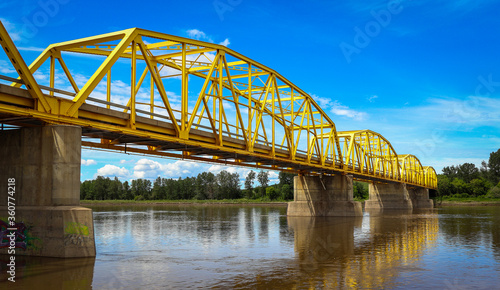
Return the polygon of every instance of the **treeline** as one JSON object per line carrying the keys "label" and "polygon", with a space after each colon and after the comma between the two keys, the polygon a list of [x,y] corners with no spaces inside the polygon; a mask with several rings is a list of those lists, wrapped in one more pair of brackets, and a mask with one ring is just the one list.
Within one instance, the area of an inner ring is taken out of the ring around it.
{"label": "treeline", "polygon": [[[257,174],[252,170],[245,181],[245,189],[241,189],[239,177],[239,173],[233,173],[223,170],[216,175],[210,172],[203,172],[194,177],[181,178],[175,179],[158,177],[153,181],[146,179],[138,179],[122,182],[116,177],[113,180],[108,177],[99,176],[93,180],[87,180],[81,183],[80,194],[81,200],[188,200],[192,199],[201,200],[208,200],[237,199],[242,198],[266,200],[288,200],[293,199],[293,175],[288,173],[279,173],[279,184],[269,186],[269,173],[265,171],[261,171]],[[259,185],[254,187],[256,175],[258,178]]]}
{"label": "treeline", "polygon": [[438,195],[442,196],[457,197],[477,197],[500,198],[500,149],[496,150],[498,151],[490,153],[489,162],[483,161],[480,168],[477,168],[473,163],[466,163],[455,166],[444,167],[442,170],[443,173],[438,175]]}
{"label": "treeline", "polygon": [[[244,190],[240,185],[239,174],[223,170],[216,175],[210,172],[204,172],[192,177],[174,179],[157,177],[153,182],[147,179],[138,179],[122,182],[116,177],[112,180],[108,177],[99,176],[93,180],[87,180],[81,183],[80,194],[80,200],[199,200],[215,200],[244,198],[264,201],[279,200],[285,201],[293,200],[293,181],[295,174],[279,172],[279,183],[269,186],[269,173],[265,171],[256,172],[250,171],[244,182]],[[367,184],[354,181],[354,198],[365,199],[369,196]]]}

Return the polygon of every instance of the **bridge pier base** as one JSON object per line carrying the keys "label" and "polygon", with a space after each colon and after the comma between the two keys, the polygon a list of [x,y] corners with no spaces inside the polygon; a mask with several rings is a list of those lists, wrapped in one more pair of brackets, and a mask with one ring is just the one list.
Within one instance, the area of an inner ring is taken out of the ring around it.
{"label": "bridge pier base", "polygon": [[351,175],[336,175],[334,176],[298,176],[294,177],[294,201],[288,203],[287,216],[362,216],[362,207],[360,202],[353,201],[353,184]]}
{"label": "bridge pier base", "polygon": [[[0,243],[11,245],[10,240],[7,235],[15,234],[15,255],[22,255],[56,257],[92,257],[96,256],[93,223],[92,210],[79,206],[80,194],[81,136],[81,128],[74,126],[50,125],[51,126],[25,128],[10,130],[0,131],[0,189],[1,225],[0,234],[3,238]],[[9,247],[0,249],[0,254],[9,254]],[[11,223],[10,217],[15,217],[15,224]],[[6,228],[17,228],[10,231]]]}
{"label": "bridge pier base", "polygon": [[369,200],[365,200],[365,209],[380,209],[401,210],[412,209],[413,207],[408,191],[405,184],[401,183],[390,183],[386,184],[370,183],[369,186]]}
{"label": "bridge pier base", "polygon": [[411,199],[412,203],[414,209],[430,209],[434,207],[433,201],[429,197],[429,189],[423,188],[408,188],[408,192]]}

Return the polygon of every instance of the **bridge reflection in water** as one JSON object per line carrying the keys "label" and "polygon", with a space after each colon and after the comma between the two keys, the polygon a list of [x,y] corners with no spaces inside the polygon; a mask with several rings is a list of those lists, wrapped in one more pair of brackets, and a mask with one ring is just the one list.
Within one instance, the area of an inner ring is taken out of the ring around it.
{"label": "bridge reflection in water", "polygon": [[128,288],[141,288],[147,285],[156,288],[167,286],[175,288],[198,287],[271,289],[312,288],[388,288],[402,285],[399,278],[407,273],[420,271],[419,262],[424,255],[424,251],[435,244],[439,228],[437,212],[415,214],[399,213],[391,214],[386,211],[382,215],[372,212],[361,217],[286,217],[286,207],[216,206],[177,206],[108,207],[94,208],[94,217],[98,254],[97,259],[59,259],[28,257],[19,257],[16,287],[20,289],[45,289],[34,287],[38,285],[47,285],[47,289]]}
{"label": "bridge reflection in water", "polygon": [[350,287],[369,288],[388,288],[402,272],[419,270],[417,264],[424,251],[435,244],[439,228],[437,212],[429,211],[420,215],[409,215],[403,212],[390,212],[384,211],[383,215],[372,212],[370,218],[364,220],[359,217],[314,217],[306,218],[288,217],[288,224],[293,229],[295,237],[295,249],[301,273],[309,273],[310,279],[304,279],[300,282],[302,286],[328,288]]}

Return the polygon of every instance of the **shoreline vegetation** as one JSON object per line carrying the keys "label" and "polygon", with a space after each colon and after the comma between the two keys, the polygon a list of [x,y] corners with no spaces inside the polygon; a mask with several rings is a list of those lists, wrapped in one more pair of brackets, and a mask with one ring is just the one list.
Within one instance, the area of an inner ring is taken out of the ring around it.
{"label": "shoreline vegetation", "polygon": [[244,198],[242,199],[234,199],[212,200],[81,200],[79,204],[83,206],[88,205],[90,206],[95,205],[253,205],[261,205],[284,206],[288,205],[286,201],[278,201],[260,200],[248,199]]}
{"label": "shoreline vegetation", "polygon": [[[264,200],[246,199],[241,199],[206,200],[82,200],[80,203],[81,206],[120,205],[193,205],[236,205],[259,206],[287,206],[288,202],[286,201],[274,201]],[[448,198],[437,201],[439,200],[434,200],[436,208],[452,206],[500,206],[500,199],[474,198]],[[357,201],[364,202],[364,200],[355,200]]]}
{"label": "shoreline vegetation", "polygon": [[[157,177],[154,181],[140,178],[122,183],[116,176],[113,180],[108,177],[99,176],[95,179],[82,182],[80,186],[80,199],[82,204],[96,205],[104,204],[210,204],[285,205],[294,198],[294,180],[295,174],[280,172],[276,184],[270,184],[269,172],[262,170],[258,172],[250,171],[244,181],[242,189],[239,174],[222,170],[216,175],[211,172],[203,172],[194,177],[179,178],[177,179]],[[471,205],[500,205],[500,148],[495,152],[491,152],[488,162],[484,161],[478,169],[474,163],[466,163],[454,166],[444,167],[441,174],[437,175],[437,190],[430,190],[429,195],[434,201],[435,206]],[[368,184],[364,182],[353,181],[353,193],[354,201],[363,201],[368,199],[369,195]]]}

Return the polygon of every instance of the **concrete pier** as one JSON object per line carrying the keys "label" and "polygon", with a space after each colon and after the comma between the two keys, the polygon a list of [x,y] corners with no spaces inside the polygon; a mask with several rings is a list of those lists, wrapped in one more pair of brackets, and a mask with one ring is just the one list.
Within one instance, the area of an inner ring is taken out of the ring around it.
{"label": "concrete pier", "polygon": [[294,201],[288,203],[287,216],[362,216],[362,206],[360,202],[353,201],[353,180],[351,175],[336,175],[334,176],[298,176],[294,177]]}
{"label": "concrete pier", "polygon": [[[0,131],[0,203],[2,226],[0,233],[3,237],[2,244],[7,242],[6,235],[12,232],[3,227],[7,226],[18,228],[15,232],[16,238],[15,255],[22,255],[56,257],[94,257],[96,253],[94,237],[92,210],[79,206],[81,153],[81,128],[76,126],[51,125],[42,127],[26,127],[21,129]],[[8,197],[12,197],[10,206],[14,202],[15,225],[9,224]],[[0,254],[7,254],[8,247],[0,249]]]}
{"label": "concrete pier", "polygon": [[411,199],[412,203],[414,209],[430,209],[434,207],[433,201],[429,197],[429,189],[423,188],[411,187],[413,188],[408,188],[408,192]]}
{"label": "concrete pier", "polygon": [[405,183],[390,183],[386,184],[374,183],[369,183],[369,200],[365,201],[365,209],[382,209],[399,210],[412,209],[413,206]]}

